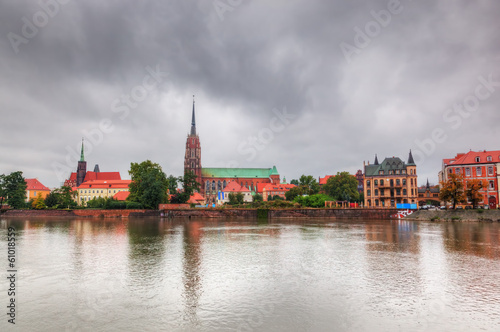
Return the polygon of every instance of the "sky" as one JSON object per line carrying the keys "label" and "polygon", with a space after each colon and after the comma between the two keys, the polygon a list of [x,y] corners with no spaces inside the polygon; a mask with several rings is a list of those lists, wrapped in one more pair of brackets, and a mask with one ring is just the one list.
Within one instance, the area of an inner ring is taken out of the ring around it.
{"label": "sky", "polygon": [[173,1],[119,0],[44,0],[40,1],[0,0],[0,175],[21,170],[26,178],[38,178],[45,186],[58,187],[76,169],[83,137],[85,142],[85,158],[90,172],[97,163],[102,171],[119,171],[124,179],[129,178],[130,163],[150,160],[159,164],[167,175],[182,176],[186,137],[190,130],[193,94],[195,98],[197,132],[200,136],[203,167],[275,167],[289,181],[303,174],[319,177],[343,171],[354,173],[367,162],[394,156],[407,160],[411,148],[416,162],[420,185],[437,182],[442,160],[470,150],[499,150],[500,96],[500,1],[420,1],[227,0]]}

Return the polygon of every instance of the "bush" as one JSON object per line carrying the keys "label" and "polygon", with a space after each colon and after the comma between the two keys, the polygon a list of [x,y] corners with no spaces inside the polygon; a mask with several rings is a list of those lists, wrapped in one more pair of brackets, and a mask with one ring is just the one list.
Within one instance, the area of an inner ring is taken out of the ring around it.
{"label": "bush", "polygon": [[294,202],[298,203],[303,206],[310,207],[319,208],[324,207],[325,201],[331,201],[335,200],[331,197],[327,195],[323,194],[315,194],[317,195],[301,196],[297,196],[294,200]]}
{"label": "bush", "polygon": [[143,207],[141,203],[137,202],[133,202],[127,201],[126,204],[126,209],[143,209]]}

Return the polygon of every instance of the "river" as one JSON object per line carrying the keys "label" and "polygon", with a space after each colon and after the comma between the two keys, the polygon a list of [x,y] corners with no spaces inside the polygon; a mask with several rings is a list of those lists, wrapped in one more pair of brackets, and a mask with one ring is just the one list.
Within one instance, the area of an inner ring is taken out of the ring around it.
{"label": "river", "polygon": [[[6,219],[0,219],[0,268],[4,276],[0,282],[1,331],[500,331],[500,223],[470,223],[354,220],[346,221],[318,220],[277,220],[266,222],[238,220],[164,220],[155,218],[129,219]],[[11,286],[8,257],[8,228],[15,238],[14,295],[8,295]],[[15,301],[15,326],[7,321],[11,298]]]}

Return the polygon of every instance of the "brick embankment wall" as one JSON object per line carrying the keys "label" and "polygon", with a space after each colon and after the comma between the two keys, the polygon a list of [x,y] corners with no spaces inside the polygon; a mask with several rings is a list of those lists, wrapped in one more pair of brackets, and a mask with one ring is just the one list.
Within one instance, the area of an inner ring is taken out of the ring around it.
{"label": "brick embankment wall", "polygon": [[96,218],[100,217],[109,218],[121,218],[147,216],[159,216],[159,211],[155,210],[89,210],[85,209],[83,210],[10,210],[3,212],[0,216],[5,217],[67,217]]}
{"label": "brick embankment wall", "polygon": [[397,209],[297,209],[287,210],[269,210],[269,218],[301,218],[306,217],[323,218],[346,219],[389,219],[393,215],[397,213]]}
{"label": "brick embankment wall", "polygon": [[479,209],[475,210],[419,210],[404,218],[405,220],[438,221],[475,221],[496,222],[500,222],[500,210],[484,210]]}

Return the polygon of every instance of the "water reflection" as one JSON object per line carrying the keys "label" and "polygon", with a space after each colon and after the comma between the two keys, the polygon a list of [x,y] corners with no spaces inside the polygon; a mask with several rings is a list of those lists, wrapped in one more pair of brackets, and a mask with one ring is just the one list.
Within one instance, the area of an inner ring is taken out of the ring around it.
{"label": "water reflection", "polygon": [[498,223],[470,223],[448,222],[442,224],[443,230],[443,239],[445,244],[445,248],[450,252],[472,254],[481,257],[492,259],[499,258],[500,256],[500,228]]}

